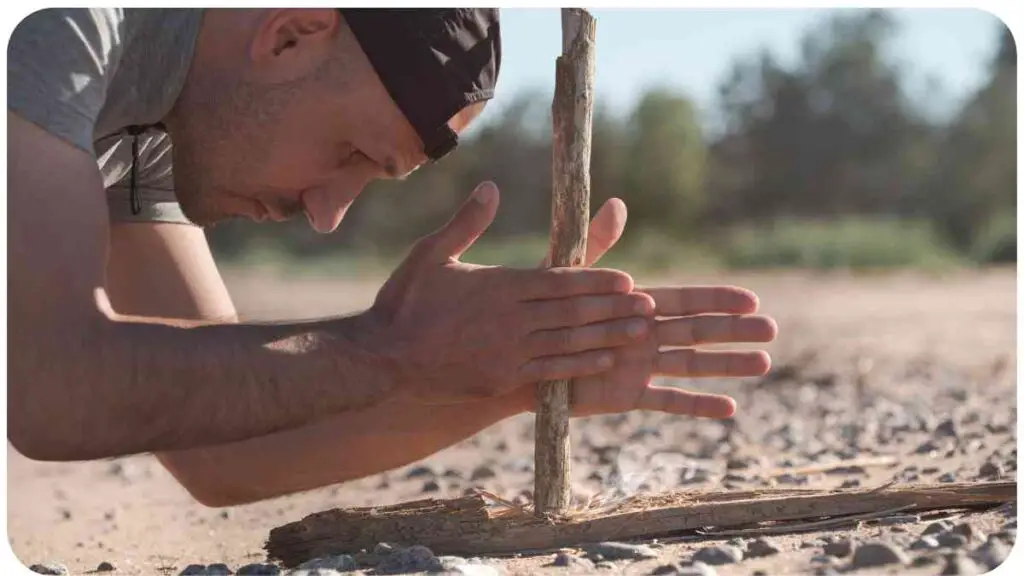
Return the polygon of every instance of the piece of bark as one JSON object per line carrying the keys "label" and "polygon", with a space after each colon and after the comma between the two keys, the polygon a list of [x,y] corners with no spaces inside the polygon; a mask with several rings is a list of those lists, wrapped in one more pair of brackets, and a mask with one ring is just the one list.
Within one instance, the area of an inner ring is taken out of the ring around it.
{"label": "piece of bark", "polygon": [[[430,499],[377,508],[334,509],[310,515],[302,520],[273,529],[265,546],[269,559],[291,567],[315,557],[356,553],[384,541],[398,546],[425,545],[439,555],[479,556],[536,552],[604,541],[674,537],[712,526],[717,530],[767,522],[814,520],[875,513],[895,509],[912,509],[917,513],[930,510],[990,507],[1016,500],[1016,481],[975,483],[901,484],[851,490],[771,489],[736,492],[691,491],[633,496],[614,508],[599,511],[579,510],[557,520],[539,518],[528,511],[510,513],[506,507],[494,508],[479,494],[451,500]],[[796,533],[804,524],[800,521],[792,527]]]}
{"label": "piece of bark", "polygon": [[[582,9],[562,9],[563,52],[556,62],[555,92],[552,105],[553,129],[553,163],[552,216],[549,259],[550,266],[572,267],[584,265],[590,205],[590,168],[593,101],[595,21],[587,11]],[[568,510],[571,495],[570,472],[569,402],[571,382],[567,379],[539,383],[537,390],[535,453],[535,483],[533,496],[536,514],[555,516]]]}

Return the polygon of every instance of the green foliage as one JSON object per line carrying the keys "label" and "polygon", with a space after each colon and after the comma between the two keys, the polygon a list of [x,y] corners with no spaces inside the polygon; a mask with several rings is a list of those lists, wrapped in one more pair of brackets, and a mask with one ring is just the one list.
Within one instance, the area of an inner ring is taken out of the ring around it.
{"label": "green foliage", "polygon": [[1017,222],[1016,215],[1011,213],[1004,213],[995,216],[987,222],[975,238],[970,251],[972,259],[981,264],[1003,264],[1016,263],[1017,253]]}
{"label": "green foliage", "polygon": [[841,269],[863,270],[902,267],[920,267],[931,268],[951,264],[957,261],[957,256],[940,241],[927,223],[899,221],[892,219],[846,219],[838,221],[779,220],[768,225],[753,227],[738,227],[730,232],[725,243],[723,262],[731,268],[760,269],[793,267],[824,270]]}

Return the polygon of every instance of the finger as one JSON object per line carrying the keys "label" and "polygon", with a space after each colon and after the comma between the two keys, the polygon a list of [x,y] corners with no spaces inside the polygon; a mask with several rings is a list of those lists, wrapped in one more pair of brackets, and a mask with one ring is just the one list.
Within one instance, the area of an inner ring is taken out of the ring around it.
{"label": "finger", "polygon": [[634,284],[631,276],[622,271],[607,269],[596,269],[577,267],[560,267],[556,268],[509,271],[512,275],[517,289],[516,293],[520,301],[549,300],[577,296],[622,293],[632,292]]}
{"label": "finger", "polygon": [[560,356],[546,356],[533,359],[520,367],[519,375],[522,382],[526,383],[544,380],[567,379],[576,378],[600,373],[609,370],[614,364],[614,352],[607,350],[600,350]]}
{"label": "finger", "polygon": [[759,303],[756,294],[743,288],[728,286],[699,286],[695,287],[674,287],[636,288],[648,294],[656,301],[656,316],[678,316],[715,313],[722,314],[751,314],[756,312]]}
{"label": "finger", "polygon": [[643,318],[628,319],[603,322],[580,327],[538,331],[533,333],[527,337],[527,348],[535,354],[557,355],[570,354],[593,350],[613,348],[643,340],[649,332],[648,320]]}
{"label": "finger", "polygon": [[638,403],[637,409],[663,412],[678,415],[687,415],[696,417],[721,419],[733,416],[736,410],[736,402],[728,396],[702,393],[696,393],[672,387],[649,386]]}
{"label": "finger", "polygon": [[758,342],[771,342],[777,336],[777,327],[773,319],[763,316],[713,315],[707,316],[694,316],[659,320],[656,325],[656,340],[660,346],[692,346],[704,344]]}
{"label": "finger", "polygon": [[648,295],[639,293],[623,294],[601,295],[528,302],[523,304],[523,323],[533,330],[551,330],[568,327],[581,326],[593,323],[636,316],[651,316],[655,308],[653,301]]}
{"label": "finger", "polygon": [[627,218],[627,211],[624,202],[616,197],[607,201],[599,210],[594,217],[588,230],[586,253],[584,260],[584,266],[592,266],[612,248],[620,239],[625,227]]}
{"label": "finger", "polygon": [[746,377],[763,376],[769,371],[771,363],[769,355],[763,351],[704,351],[684,349],[658,352],[656,363],[656,372],[661,375],[667,375],[681,377]]}
{"label": "finger", "polygon": [[428,253],[423,256],[436,263],[441,263],[451,259],[458,259],[486,230],[492,222],[496,214],[499,202],[499,192],[492,182],[484,182],[478,186],[470,197],[447,223],[422,242]]}

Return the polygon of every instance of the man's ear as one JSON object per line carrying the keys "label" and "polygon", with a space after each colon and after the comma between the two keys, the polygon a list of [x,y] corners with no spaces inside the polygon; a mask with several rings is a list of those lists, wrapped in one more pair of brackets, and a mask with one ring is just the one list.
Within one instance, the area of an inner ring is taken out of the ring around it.
{"label": "man's ear", "polygon": [[286,82],[300,78],[316,69],[330,54],[341,25],[341,15],[337,9],[270,9],[259,19],[249,51],[249,57],[259,78],[272,83]]}

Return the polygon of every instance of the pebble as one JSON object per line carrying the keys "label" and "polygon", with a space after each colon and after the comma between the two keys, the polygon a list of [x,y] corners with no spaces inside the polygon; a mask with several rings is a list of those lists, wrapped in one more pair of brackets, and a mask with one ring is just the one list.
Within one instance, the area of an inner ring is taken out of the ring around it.
{"label": "pebble", "polygon": [[964,535],[951,532],[948,532],[937,535],[936,539],[941,547],[958,549],[966,547],[968,540]]}
{"label": "pebble", "polygon": [[443,477],[448,478],[458,479],[462,479],[465,475],[459,470],[454,468],[450,468],[445,470]]}
{"label": "pebble", "polygon": [[948,418],[938,424],[934,431],[934,435],[937,437],[948,437],[958,439],[960,435],[959,427],[954,419]]}
{"label": "pebble", "polygon": [[825,555],[816,555],[810,558],[810,562],[813,564],[817,564],[832,565],[838,563],[837,559],[831,556]]}
{"label": "pebble", "polygon": [[646,545],[638,545],[616,542],[603,542],[585,546],[584,549],[588,557],[594,561],[605,560],[638,560],[656,558],[659,556],[655,550]]}
{"label": "pebble", "polygon": [[253,563],[243,566],[239,568],[236,574],[240,576],[277,576],[281,571],[277,566],[270,564]]}
{"label": "pebble", "polygon": [[842,539],[825,545],[823,550],[825,555],[840,558],[848,556],[853,552],[853,541],[846,539]]}
{"label": "pebble", "polygon": [[485,479],[493,478],[497,476],[496,472],[490,466],[484,465],[480,465],[473,470],[470,477],[470,481],[475,481]]}
{"label": "pebble", "polygon": [[296,570],[322,570],[351,571],[358,569],[358,565],[351,556],[343,554],[312,559],[297,566]]}
{"label": "pebble", "polygon": [[940,545],[936,538],[930,535],[924,535],[909,546],[910,550],[933,550],[939,548]]}
{"label": "pebble", "polygon": [[115,571],[116,567],[110,562],[102,561],[104,562],[100,562],[94,572],[100,572]]}
{"label": "pebble", "polygon": [[43,564],[35,564],[29,567],[30,570],[39,574],[54,575],[68,575],[69,573],[66,567],[57,563],[47,563]]}
{"label": "pebble", "polygon": [[717,576],[716,570],[710,565],[698,561],[691,563],[676,563],[663,565],[656,568],[650,573],[653,576],[661,575],[682,576]]}
{"label": "pebble", "polygon": [[840,485],[840,489],[856,488],[861,486],[861,480],[854,478],[852,479],[847,479]]}
{"label": "pebble", "polygon": [[206,576],[206,569],[205,565],[196,564],[192,564],[187,566],[178,576]]}
{"label": "pebble", "polygon": [[602,561],[595,564],[595,568],[600,569],[614,570],[616,567],[614,563],[607,561]]}
{"label": "pebble", "polygon": [[986,539],[986,535],[979,530],[975,529],[970,523],[963,522],[954,526],[951,530],[951,533],[963,535],[968,541],[973,540],[981,541]]}
{"label": "pebble", "polygon": [[923,474],[930,475],[935,474],[941,471],[940,467],[930,466],[922,469],[921,472]]}
{"label": "pebble", "polygon": [[915,449],[914,454],[925,454],[933,452],[938,450],[939,446],[932,440],[927,440]]}
{"label": "pebble", "polygon": [[556,554],[552,564],[553,566],[571,568],[578,568],[588,570],[592,570],[594,567],[594,563],[588,558],[576,556],[564,552],[560,552]]}
{"label": "pebble", "polygon": [[929,524],[923,531],[923,535],[933,535],[947,532],[952,529],[953,525],[952,523],[946,520],[939,520]]}
{"label": "pebble", "polygon": [[409,547],[396,550],[385,558],[377,567],[380,572],[424,572],[436,567],[438,563],[434,554],[429,548],[419,545]]}
{"label": "pebble", "polygon": [[855,569],[875,567],[893,564],[907,564],[910,560],[906,553],[895,546],[891,544],[883,542],[869,542],[857,546],[852,558],[852,565]]}
{"label": "pebble", "polygon": [[743,559],[743,554],[741,550],[736,547],[728,545],[721,545],[704,548],[696,552],[693,557],[694,562],[702,562],[709,565],[718,565],[738,563]]}
{"label": "pebble", "polygon": [[432,467],[420,465],[422,466],[417,466],[410,469],[406,475],[407,479],[421,478],[424,477],[433,478],[437,476],[436,472]]}
{"label": "pebble", "polygon": [[206,566],[206,570],[205,574],[209,576],[224,576],[233,574],[232,570],[226,565],[222,563],[214,563]]}
{"label": "pebble", "polygon": [[986,462],[979,468],[979,477],[986,478],[996,479],[1004,475],[1004,471],[1002,467],[999,463],[990,462]]}
{"label": "pebble", "polygon": [[435,480],[429,480],[424,483],[422,490],[422,493],[429,493],[436,492],[440,491],[440,486]]}
{"label": "pebble", "polygon": [[944,576],[949,575],[979,575],[987,572],[971,559],[965,555],[959,554],[951,554],[946,556],[945,560],[945,564],[940,574]]}
{"label": "pebble", "polygon": [[944,474],[938,478],[938,481],[944,483],[952,483],[956,481],[956,475],[951,472]]}
{"label": "pebble", "polygon": [[773,543],[763,538],[759,538],[752,541],[747,545],[747,549],[744,558],[759,558],[774,555],[780,553],[781,549]]}
{"label": "pebble", "polygon": [[748,547],[747,542],[741,537],[735,537],[727,541],[727,545],[733,546],[741,550],[741,552],[746,552]]}

